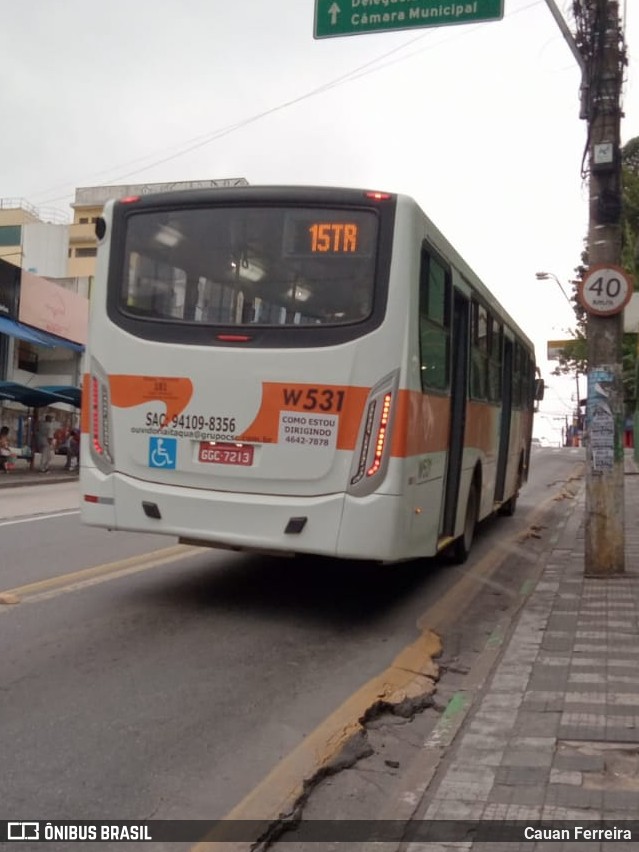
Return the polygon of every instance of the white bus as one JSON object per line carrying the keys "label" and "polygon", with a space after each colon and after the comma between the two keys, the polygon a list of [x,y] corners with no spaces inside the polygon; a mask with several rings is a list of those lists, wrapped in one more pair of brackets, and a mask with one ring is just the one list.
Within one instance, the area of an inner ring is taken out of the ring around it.
{"label": "white bus", "polygon": [[84,382],[81,466],[82,520],[94,526],[172,535],[185,542],[240,550],[314,554],[388,562],[431,556],[448,546],[460,562],[468,556],[477,522],[498,511],[511,514],[528,471],[535,391],[534,351],[530,341],[413,200],[406,196],[352,189],[281,186],[187,191],[109,201],[96,228],[99,242],[96,280],[91,300],[88,369]]}

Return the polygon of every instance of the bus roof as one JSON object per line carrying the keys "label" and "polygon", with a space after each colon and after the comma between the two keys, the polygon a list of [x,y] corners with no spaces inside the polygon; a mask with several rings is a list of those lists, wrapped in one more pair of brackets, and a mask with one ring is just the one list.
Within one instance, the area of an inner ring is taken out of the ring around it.
{"label": "bus roof", "polygon": [[252,201],[276,203],[289,202],[314,204],[318,202],[351,205],[374,203],[377,195],[384,201],[395,200],[398,205],[409,205],[419,211],[426,221],[429,238],[434,246],[478,293],[496,315],[534,352],[534,345],[530,339],[489,289],[437,227],[414,198],[405,194],[370,189],[330,186],[296,185],[249,185],[245,186],[182,190],[148,194],[121,199],[113,199],[108,203],[110,207],[117,203],[133,203],[143,206],[188,206]]}

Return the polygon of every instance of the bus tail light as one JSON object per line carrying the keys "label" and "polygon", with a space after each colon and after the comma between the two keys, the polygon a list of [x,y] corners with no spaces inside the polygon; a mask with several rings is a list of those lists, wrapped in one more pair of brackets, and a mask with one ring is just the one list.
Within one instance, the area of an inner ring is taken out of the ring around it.
{"label": "bus tail light", "polygon": [[365,191],[365,197],[372,200],[381,201],[388,200],[392,197],[390,193],[377,191]]}
{"label": "bus tail light", "polygon": [[90,439],[90,446],[91,454],[97,466],[104,472],[111,472],[113,468],[112,433],[110,407],[110,395],[107,379],[96,372],[91,372],[89,387],[90,395],[89,409]]}
{"label": "bus tail light", "polygon": [[371,390],[364,411],[364,415],[356,445],[353,464],[349,480],[349,492],[361,496],[370,493],[378,487],[385,474],[390,453],[390,441],[393,415],[398,391],[398,373],[396,372],[386,378]]}
{"label": "bus tail light", "polygon": [[366,476],[370,477],[374,475],[379,471],[385,448],[387,438],[388,426],[392,401],[392,394],[389,392],[384,395],[382,402],[381,415],[377,429],[377,433],[374,446],[373,462],[366,472]]}

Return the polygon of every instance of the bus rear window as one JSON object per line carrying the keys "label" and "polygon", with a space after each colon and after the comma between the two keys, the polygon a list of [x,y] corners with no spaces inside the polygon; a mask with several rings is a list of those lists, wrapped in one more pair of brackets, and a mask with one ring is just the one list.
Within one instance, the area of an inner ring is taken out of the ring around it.
{"label": "bus rear window", "polygon": [[138,319],[148,318],[167,322],[225,326],[295,326],[306,325],[337,326],[361,322],[372,315],[378,228],[378,220],[374,211],[324,208],[231,206],[133,212],[127,216],[123,273],[119,310]]}

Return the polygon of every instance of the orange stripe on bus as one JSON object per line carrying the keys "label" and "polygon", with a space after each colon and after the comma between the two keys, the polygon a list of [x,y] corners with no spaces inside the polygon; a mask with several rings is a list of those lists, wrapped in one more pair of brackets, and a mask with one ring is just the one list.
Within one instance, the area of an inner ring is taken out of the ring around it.
{"label": "orange stripe on bus", "polygon": [[397,410],[395,416],[391,446],[391,456],[402,457],[444,451],[448,448],[450,405],[450,398],[443,396],[430,396],[418,391],[400,390]]}
{"label": "orange stripe on bus", "polygon": [[167,421],[183,412],[193,395],[193,383],[190,379],[160,376],[109,376],[109,389],[111,393],[111,403],[119,408],[130,408],[135,405],[140,405],[144,402],[163,402],[166,406],[166,417]]}
{"label": "orange stripe on bus", "polygon": [[499,442],[499,432],[501,413],[501,408],[487,403],[468,401],[467,408],[465,445],[481,450],[488,456],[496,454]]}
{"label": "orange stripe on bus", "polygon": [[[450,397],[424,394],[418,391],[400,390],[391,446],[391,454],[395,457],[404,457],[436,452],[445,452],[449,449],[450,429]],[[467,401],[464,445],[478,449],[490,456],[497,451],[501,408],[482,402],[477,402]]]}
{"label": "orange stripe on bus", "polygon": [[[126,375],[110,375],[109,380],[109,388],[111,404],[116,407],[128,408],[147,402],[161,401],[166,405],[166,421],[180,414],[187,406],[193,394],[193,385],[190,379],[179,377],[161,377]],[[81,431],[87,434],[90,430],[90,373],[85,373],[82,380]]]}
{"label": "orange stripe on bus", "polygon": [[354,449],[364,406],[369,393],[369,388],[352,386],[288,383],[271,383],[267,382],[262,384],[262,399],[258,413],[250,425],[239,435],[237,439],[261,443],[276,443],[278,439],[280,411],[295,411],[312,416],[339,414],[339,422],[336,448],[350,450]]}
{"label": "orange stripe on bus", "polygon": [[[193,394],[193,387],[191,379],[180,377],[163,377],[124,375],[111,375],[108,380],[111,402],[113,406],[126,408],[147,402],[160,401],[166,405],[166,417],[167,421],[181,413],[187,406]],[[90,432],[90,373],[85,373],[82,378],[81,431],[86,433]]]}
{"label": "orange stripe on bus", "polygon": [[[337,449],[354,451],[370,388],[355,386],[265,382],[262,386],[262,397],[260,407],[254,421],[236,438],[257,443],[278,443],[280,412],[294,411],[313,416],[337,414],[339,418]],[[421,391],[399,390],[391,443],[391,456],[402,457],[447,451],[450,432],[450,397],[425,394]],[[130,407],[147,402],[160,401],[165,404],[167,421],[183,412],[187,407],[193,394],[193,382],[187,377],[162,377],[127,375],[110,375],[109,384],[112,404],[117,407]],[[494,452],[498,435],[500,408],[468,400],[467,406],[465,444],[489,453]],[[81,427],[83,432],[89,432],[90,375],[85,373],[83,380]]]}
{"label": "orange stripe on bus", "polygon": [[162,401],[166,406],[166,417],[167,421],[180,414],[187,406],[193,394],[193,384],[189,378],[124,375],[109,375],[109,385],[111,402],[114,406],[123,408],[135,406],[147,402]]}
{"label": "orange stripe on bus", "polygon": [[[280,411],[296,411],[308,415],[339,414],[337,449],[352,451],[356,446],[358,434],[370,388],[365,387],[280,383],[263,383],[261,406],[255,419],[237,439],[260,443],[275,443],[278,439]],[[391,443],[391,455],[398,457],[446,450],[448,444],[450,400],[446,397],[428,396],[418,391],[400,390]]]}

